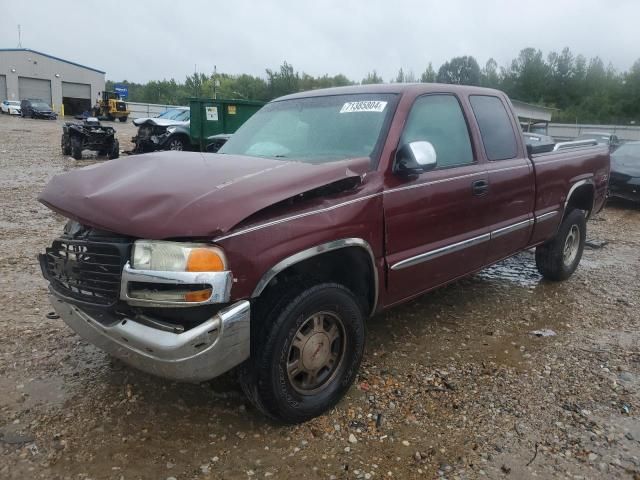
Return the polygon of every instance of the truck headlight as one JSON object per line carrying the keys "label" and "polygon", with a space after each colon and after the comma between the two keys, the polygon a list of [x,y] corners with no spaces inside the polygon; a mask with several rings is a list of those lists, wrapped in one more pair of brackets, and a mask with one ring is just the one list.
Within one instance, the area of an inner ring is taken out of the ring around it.
{"label": "truck headlight", "polygon": [[193,272],[214,272],[225,271],[227,267],[226,257],[220,248],[207,244],[144,240],[139,240],[134,243],[132,257],[132,267],[136,269],[158,271]]}

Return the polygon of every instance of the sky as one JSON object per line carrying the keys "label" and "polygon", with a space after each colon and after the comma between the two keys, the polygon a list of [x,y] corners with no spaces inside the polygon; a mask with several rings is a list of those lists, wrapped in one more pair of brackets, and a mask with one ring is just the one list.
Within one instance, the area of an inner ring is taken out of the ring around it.
{"label": "sky", "polygon": [[502,66],[507,66],[523,47],[536,47],[546,54],[566,47],[589,58],[599,56],[619,70],[628,70],[640,56],[640,0],[532,0],[528,2],[512,0],[313,0],[234,0],[225,2],[214,0],[142,0],[134,1],[0,0],[0,48],[15,48],[18,43],[17,25],[21,24],[22,46],[106,71],[106,79],[142,82],[169,77],[181,81],[194,71],[212,73],[215,64],[218,71],[232,74],[247,73],[264,77],[266,68],[277,69],[286,60],[298,71],[316,75],[341,73],[358,82],[374,69],[387,81],[395,77],[399,69],[419,75],[431,61],[435,69],[454,56],[473,55],[482,67],[491,56]]}

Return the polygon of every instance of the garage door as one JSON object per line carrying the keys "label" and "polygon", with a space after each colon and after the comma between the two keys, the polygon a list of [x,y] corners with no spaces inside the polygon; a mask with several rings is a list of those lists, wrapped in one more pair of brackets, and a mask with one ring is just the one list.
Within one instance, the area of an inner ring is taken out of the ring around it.
{"label": "garage door", "polygon": [[49,80],[38,79],[25,77],[19,77],[18,79],[19,93],[20,99],[27,99],[31,98],[36,99],[40,99],[51,105],[51,84]]}
{"label": "garage door", "polygon": [[1,102],[7,98],[6,75],[0,75],[0,102]]}
{"label": "garage door", "polygon": [[62,82],[62,96],[72,98],[91,99],[91,86],[88,84],[75,83],[67,82]]}

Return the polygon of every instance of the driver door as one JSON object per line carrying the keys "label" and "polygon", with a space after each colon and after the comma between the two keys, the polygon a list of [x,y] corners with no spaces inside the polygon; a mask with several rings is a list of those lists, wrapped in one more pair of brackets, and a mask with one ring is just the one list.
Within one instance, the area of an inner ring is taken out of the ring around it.
{"label": "driver door", "polygon": [[484,209],[489,195],[488,176],[485,166],[475,154],[463,108],[455,94],[434,94],[418,97],[413,104],[402,135],[399,147],[409,142],[428,141],[433,145],[437,155],[435,169],[394,184],[395,178],[384,192],[384,211],[386,227],[386,257],[388,272],[388,300],[390,304],[404,300],[480,268],[484,265],[489,237]]}

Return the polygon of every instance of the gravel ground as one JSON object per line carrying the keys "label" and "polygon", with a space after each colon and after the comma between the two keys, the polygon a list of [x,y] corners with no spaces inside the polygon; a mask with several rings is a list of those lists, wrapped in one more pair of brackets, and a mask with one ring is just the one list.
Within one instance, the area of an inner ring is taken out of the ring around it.
{"label": "gravel ground", "polygon": [[[448,478],[640,478],[640,327],[638,320],[640,273],[640,209],[627,204],[611,204],[589,224],[589,239],[609,242],[602,248],[588,248],[576,274],[563,284],[541,281],[529,251],[480,273],[374,318],[369,323],[368,346],[359,378],[345,399],[328,414],[300,426],[285,427],[269,422],[248,405],[230,375],[200,386],[173,383],[142,374],[112,360],[46,313],[51,311],[35,258],[61,230],[64,220],[36,202],[37,194],[54,174],[96,162],[90,159],[79,162],[60,154],[61,122],[1,117],[0,126],[0,328],[0,479],[190,479],[301,478],[317,479]],[[122,150],[129,149],[133,126],[116,123]],[[530,331],[547,328],[558,335],[538,338]]]}

